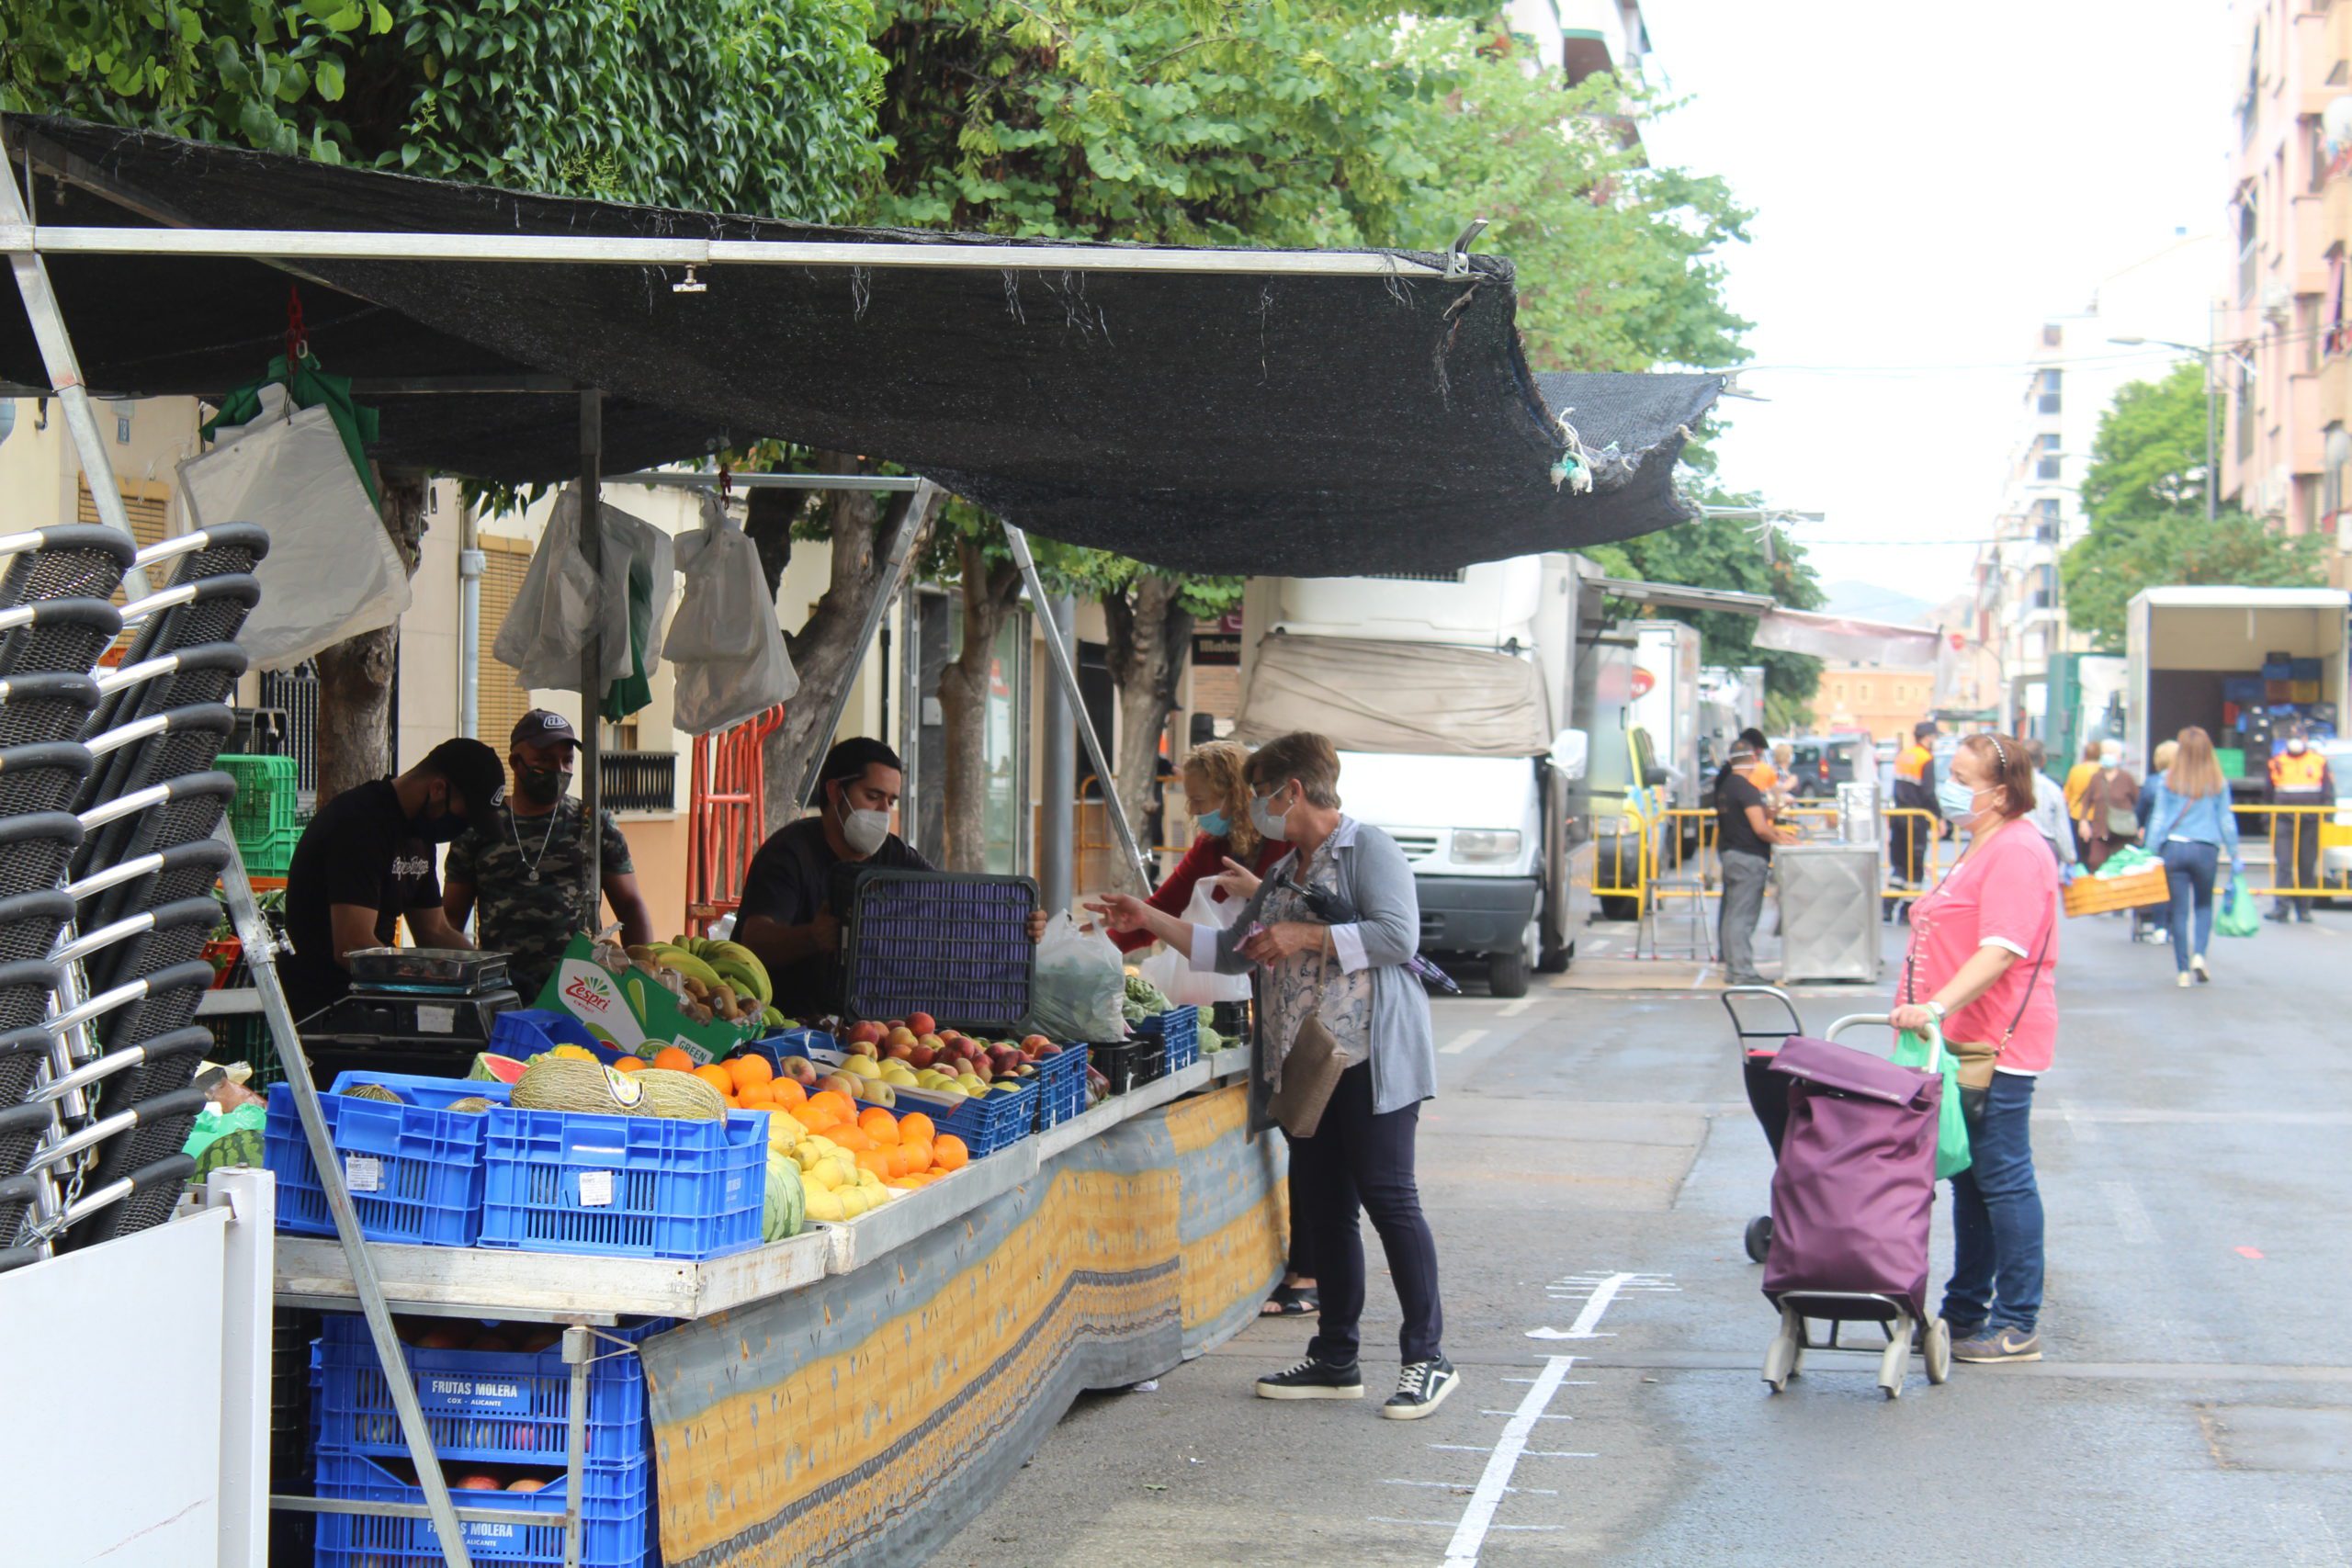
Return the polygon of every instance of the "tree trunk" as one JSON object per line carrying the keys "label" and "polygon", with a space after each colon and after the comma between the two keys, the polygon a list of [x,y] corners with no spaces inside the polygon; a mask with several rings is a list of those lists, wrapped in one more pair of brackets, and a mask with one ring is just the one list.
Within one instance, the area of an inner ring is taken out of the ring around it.
{"label": "tree trunk", "polygon": [[986,870],[986,739],[987,709],[997,637],[1017,600],[1022,579],[1011,561],[989,562],[981,541],[967,536],[957,541],[964,612],[960,652],[942,671],[939,692],[944,724],[944,868],[977,873]]}
{"label": "tree trunk", "polygon": [[1108,634],[1107,664],[1118,689],[1120,733],[1114,755],[1118,797],[1142,848],[1148,853],[1147,821],[1158,785],[1156,766],[1160,739],[1176,706],[1178,688],[1189,657],[1194,618],[1182,608],[1181,585],[1170,578],[1147,572],[1136,577],[1125,590],[1102,595]]}
{"label": "tree trunk", "polygon": [[[389,718],[399,650],[397,624],[345,639],[321,651],[317,658],[320,687],[316,732],[317,802],[322,805],[347,790],[393,772],[396,759]],[[415,475],[378,473],[381,519],[412,576],[416,569],[424,522],[425,477]]]}
{"label": "tree trunk", "polygon": [[[800,692],[786,707],[785,722],[767,740],[764,750],[764,821],[770,833],[794,819],[802,776],[834,739],[830,730],[832,697],[854,677],[866,650],[857,636],[875,600],[897,592],[901,582],[884,570],[905,530],[927,527],[937,508],[915,516],[911,492],[894,492],[884,506],[867,491],[820,491],[820,508],[832,546],[829,587],[801,628],[787,637],[787,649],[801,682]],[[823,471],[851,476],[861,471],[854,456],[827,453],[819,457]],[[774,554],[763,544],[763,559],[788,558],[788,547]]]}

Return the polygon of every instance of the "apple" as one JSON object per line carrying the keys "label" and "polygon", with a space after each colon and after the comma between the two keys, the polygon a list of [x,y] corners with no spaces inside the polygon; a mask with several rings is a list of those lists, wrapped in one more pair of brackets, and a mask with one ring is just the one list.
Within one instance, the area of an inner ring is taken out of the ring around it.
{"label": "apple", "polygon": [[878,1057],[884,1048],[870,1041],[856,1041],[851,1043],[846,1049],[848,1055],[875,1058]]}
{"label": "apple", "polygon": [[930,1048],[935,1054],[945,1045],[948,1037],[929,1032],[917,1036],[916,1043]]}
{"label": "apple", "polygon": [[846,1038],[850,1044],[863,1043],[881,1043],[885,1038],[887,1032],[883,1025],[871,1021],[862,1021],[851,1027]]}
{"label": "apple", "polygon": [[936,1020],[927,1013],[917,1012],[910,1015],[906,1021],[906,1027],[919,1036],[937,1033]]}
{"label": "apple", "polygon": [[1035,1049],[1035,1055],[1041,1059],[1056,1056],[1061,1054],[1062,1047],[1048,1041],[1038,1045]]}
{"label": "apple", "polygon": [[854,1077],[841,1073],[833,1073],[820,1080],[822,1088],[834,1090],[848,1098],[856,1099],[860,1083]]}
{"label": "apple", "polygon": [[983,1083],[990,1081],[993,1076],[993,1069],[986,1060],[975,1060],[966,1064],[965,1075],[977,1078]]}
{"label": "apple", "polygon": [[778,1066],[782,1073],[806,1088],[817,1083],[820,1076],[813,1063],[807,1058],[797,1056],[784,1057]]}

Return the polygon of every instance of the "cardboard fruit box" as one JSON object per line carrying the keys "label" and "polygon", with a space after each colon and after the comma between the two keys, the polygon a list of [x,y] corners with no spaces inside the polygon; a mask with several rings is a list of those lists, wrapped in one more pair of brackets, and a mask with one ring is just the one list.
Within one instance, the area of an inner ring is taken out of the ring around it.
{"label": "cardboard fruit box", "polygon": [[731,1023],[719,1019],[704,1025],[685,1015],[677,999],[657,978],[632,965],[616,975],[607,970],[594,958],[593,942],[586,935],[575,935],[552,977],[537,1000],[537,1008],[563,1011],[581,1021],[598,1040],[618,1050],[649,1060],[664,1046],[676,1044],[699,1065],[721,1059],[760,1031],[757,1022]]}
{"label": "cardboard fruit box", "polygon": [[2068,916],[2080,916],[2169,902],[2170,894],[2167,874],[2163,866],[2157,865],[2119,876],[2106,879],[2082,875],[2064,888],[2064,907]]}

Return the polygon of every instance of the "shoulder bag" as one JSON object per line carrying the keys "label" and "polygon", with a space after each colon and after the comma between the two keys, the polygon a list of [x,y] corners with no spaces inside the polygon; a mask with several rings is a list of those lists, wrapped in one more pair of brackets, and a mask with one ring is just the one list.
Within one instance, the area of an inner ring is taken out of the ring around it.
{"label": "shoulder bag", "polygon": [[1339,1043],[1320,1019],[1320,1008],[1328,987],[1329,954],[1318,951],[1318,977],[1313,1003],[1298,1026],[1280,1068],[1280,1080],[1268,1103],[1268,1111],[1292,1138],[1312,1138],[1346,1066]]}
{"label": "shoulder bag", "polygon": [[[1996,1042],[1944,1041],[1945,1048],[1959,1063],[1957,1076],[1962,1089],[1982,1091],[1989,1089],[1999,1054],[2021,1022],[2024,1010],[2030,1000],[2057,919],[2054,909],[2050,924],[2041,941],[2030,970],[2028,983],[2010,1022]],[[1916,1005],[1916,950],[1905,958],[1905,1002]]]}

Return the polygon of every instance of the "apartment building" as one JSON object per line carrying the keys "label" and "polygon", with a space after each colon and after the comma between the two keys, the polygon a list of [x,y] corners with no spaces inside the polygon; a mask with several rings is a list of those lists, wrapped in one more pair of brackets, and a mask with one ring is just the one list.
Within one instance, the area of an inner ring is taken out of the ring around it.
{"label": "apartment building", "polygon": [[2084,308],[2046,317],[2026,343],[2001,490],[1987,543],[1979,547],[1975,573],[1977,632],[1999,661],[2002,720],[2020,733],[2041,734],[2048,656],[2083,645],[2066,623],[2059,570],[2060,556],[2088,529],[2080,496],[2100,421],[2124,385],[2165,375],[2183,350],[2165,344],[2204,345],[2210,327],[2211,280],[2222,249],[2219,235],[2180,231],[2098,280]]}
{"label": "apartment building", "polygon": [[2221,496],[2290,534],[2326,530],[2342,508],[2340,477],[2352,457],[2352,439],[2345,438],[2343,299],[2348,224],[2339,149],[2331,146],[2325,126],[2328,107],[2352,91],[2352,0],[2233,0],[2232,17],[2242,72],[2232,116],[2227,218],[2233,253],[2215,275],[2218,296],[2212,370],[2227,398],[2227,434],[2221,450]]}

